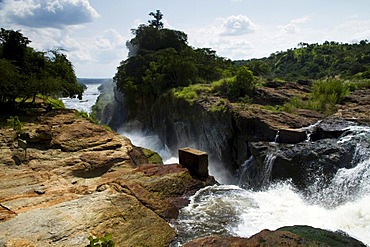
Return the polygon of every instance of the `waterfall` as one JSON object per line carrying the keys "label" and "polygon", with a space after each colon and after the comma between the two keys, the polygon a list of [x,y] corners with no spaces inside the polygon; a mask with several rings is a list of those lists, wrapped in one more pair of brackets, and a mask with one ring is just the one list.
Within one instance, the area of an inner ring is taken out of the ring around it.
{"label": "waterfall", "polygon": [[246,186],[250,186],[250,183],[248,183],[249,179],[249,177],[248,175],[250,171],[254,164],[254,158],[255,157],[251,156],[241,165],[239,179],[238,185],[241,187]]}
{"label": "waterfall", "polygon": [[275,161],[276,157],[274,154],[268,154],[265,159],[264,166],[265,164],[264,169],[262,177],[262,186],[266,186],[269,185],[272,170],[274,161]]}
{"label": "waterfall", "polygon": [[[178,219],[172,223],[178,234],[178,242],[172,246],[178,246],[192,239],[208,235],[217,234],[225,236],[232,236],[249,237],[265,229],[274,230],[283,226],[296,225],[306,225],[334,231],[340,230],[345,232],[366,244],[370,245],[370,141],[370,128],[365,126],[348,126],[345,135],[338,139],[338,144],[355,143],[356,145],[349,168],[340,168],[328,183],[323,184],[323,179],[317,174],[316,182],[309,186],[306,191],[300,191],[288,181],[271,184],[271,174],[280,143],[273,143],[274,151],[266,154],[264,161],[259,170],[255,170],[255,157],[251,156],[245,161],[240,170],[239,186],[227,185],[227,179],[223,180],[224,185],[219,185],[203,188],[190,198],[190,204],[181,210]],[[172,157],[168,147],[161,142],[157,136],[150,133],[136,132],[123,133],[129,137],[135,145],[146,147],[158,152],[169,163],[176,162],[176,158]],[[191,137],[184,123],[178,121],[176,133],[182,133],[186,136],[178,134],[177,138],[186,142],[194,141],[201,145],[205,143],[219,144],[226,140],[221,126],[212,129],[211,125],[202,131],[208,135]],[[226,176],[222,165],[211,163],[210,171],[218,179]],[[263,185],[259,191],[239,187],[247,180],[251,184],[257,182]],[[227,144],[223,143],[215,148],[216,156],[220,156],[222,151],[220,147]],[[318,124],[305,128],[309,136]],[[309,137],[306,143],[311,142]],[[279,138],[278,132],[275,139]]]}
{"label": "waterfall", "polygon": [[[346,129],[346,134],[338,139],[338,144],[345,144],[351,142],[357,144],[353,157],[350,168],[340,168],[330,182],[324,186],[321,178],[317,176],[317,182],[306,188],[310,193],[298,190],[288,180],[272,184],[268,184],[272,166],[276,158],[274,153],[267,154],[263,168],[263,186],[261,190],[255,191],[232,185],[210,186],[199,191],[190,199],[190,204],[181,211],[178,220],[173,225],[179,233],[178,246],[194,238],[215,234],[226,236],[250,237],[264,229],[274,230],[283,226],[298,225],[306,225],[334,231],[340,230],[370,246],[370,243],[370,153],[370,128],[362,126],[351,126]],[[245,177],[253,174],[251,170],[255,161],[253,156],[244,162],[240,171],[239,186],[245,181]]]}
{"label": "waterfall", "polygon": [[135,130],[137,131],[119,131],[120,134],[129,138],[134,145],[139,147],[143,147],[154,151],[158,153],[162,158],[164,163],[167,164],[178,163],[178,157],[174,157],[171,153],[169,148],[164,144],[161,141],[158,136],[152,133],[148,133]]}

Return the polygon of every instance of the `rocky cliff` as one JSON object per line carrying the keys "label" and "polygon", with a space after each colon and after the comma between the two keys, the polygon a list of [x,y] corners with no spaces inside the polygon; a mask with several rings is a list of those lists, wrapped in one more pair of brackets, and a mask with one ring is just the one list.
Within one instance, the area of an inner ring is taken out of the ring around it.
{"label": "rocky cliff", "polygon": [[[25,123],[18,139],[16,132],[11,128],[1,128],[0,133],[1,144],[0,169],[0,246],[86,246],[89,236],[102,236],[111,233],[117,246],[168,246],[177,234],[168,224],[169,220],[177,217],[178,209],[187,203],[187,197],[198,189],[215,182],[211,178],[205,181],[194,179],[186,169],[176,164],[170,165],[151,164],[140,148],[133,146],[130,140],[78,116],[74,110],[56,110]],[[20,143],[16,141],[20,138],[27,142],[26,147]]]}
{"label": "rocky cliff", "polygon": [[[281,111],[271,110],[271,106],[288,102],[290,98],[294,96],[307,97],[310,85],[304,82],[290,83],[278,83],[270,82],[256,91],[253,96],[253,104],[232,103],[220,97],[213,95],[200,96],[194,101],[189,101],[183,98],[176,97],[170,93],[164,95],[152,102],[139,101],[137,108],[142,110],[141,114],[132,115],[124,113],[127,118],[121,125],[111,124],[112,127],[117,129],[126,123],[135,122],[135,126],[157,133],[160,138],[174,153],[179,147],[190,146],[209,152],[212,164],[222,163],[225,167],[218,167],[214,169],[227,169],[236,176],[240,176],[243,171],[245,162],[253,156],[255,160],[254,167],[247,176],[245,183],[259,188],[263,183],[263,178],[251,182],[250,177],[256,177],[264,168],[263,164],[271,147],[270,143],[275,143],[287,148],[292,144],[304,143],[308,140],[308,136],[312,130],[307,127],[327,118],[329,123],[333,120],[344,120],[353,122],[357,124],[368,124],[370,120],[367,111],[369,104],[369,89],[355,91],[344,100],[343,104],[337,106],[337,112],[329,118],[317,112],[308,110],[297,109],[290,113]],[[301,172],[303,164],[313,161],[315,157],[301,155],[294,158],[279,158],[274,160],[275,171],[285,163],[296,160],[287,174],[273,173],[272,179],[283,179],[297,177],[292,181],[299,187],[305,187],[308,181],[302,181],[303,177],[298,178],[297,174]],[[302,150],[320,149],[317,156],[326,152],[324,147],[330,137],[334,143],[340,137],[338,135],[315,139],[310,145],[301,145]],[[352,157],[344,155],[343,150],[332,148],[332,153],[339,153],[340,158],[336,159],[333,169],[328,169],[331,175],[341,167],[339,163]],[[124,98],[111,103],[114,105],[122,105]],[[117,119],[124,112],[110,112],[117,116],[112,119]],[[329,132],[322,131],[323,136]],[[317,169],[310,166],[306,166],[310,169]]]}

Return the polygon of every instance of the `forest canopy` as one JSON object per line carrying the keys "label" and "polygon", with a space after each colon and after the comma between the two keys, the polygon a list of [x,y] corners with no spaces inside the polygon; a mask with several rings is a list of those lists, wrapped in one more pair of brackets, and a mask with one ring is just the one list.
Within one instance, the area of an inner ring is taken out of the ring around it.
{"label": "forest canopy", "polygon": [[236,65],[245,65],[249,67],[255,75],[271,80],[276,78],[287,81],[306,80],[313,80],[325,78],[341,77],[342,78],[370,79],[370,44],[367,40],[363,40],[358,43],[346,44],[331,41],[327,41],[322,44],[317,44],[299,43],[297,48],[292,49],[282,52],[277,52],[272,54],[266,58],[236,61]]}
{"label": "forest canopy", "polygon": [[23,103],[29,99],[35,100],[36,95],[40,94],[47,96],[82,97],[83,87],[79,85],[71,62],[67,58],[60,50],[53,50],[46,52],[37,51],[28,45],[32,42],[19,31],[1,29],[0,34],[0,104],[14,105],[18,102]]}
{"label": "forest canopy", "polygon": [[163,14],[158,10],[149,14],[153,19],[133,30],[134,37],[126,43],[129,53],[128,58],[120,63],[114,78],[118,89],[125,94],[125,98],[129,103],[144,99],[149,102],[159,96],[172,89],[187,87],[196,84],[208,85],[212,84],[218,95],[224,96],[233,101],[252,96],[257,85],[262,85],[268,81],[308,81],[331,78],[350,79],[370,79],[370,43],[366,40],[351,44],[326,41],[322,44],[299,43],[297,47],[283,52],[276,52],[265,58],[233,61],[218,56],[215,51],[209,48],[195,48],[188,45],[187,36],[184,32],[165,28],[162,22]]}

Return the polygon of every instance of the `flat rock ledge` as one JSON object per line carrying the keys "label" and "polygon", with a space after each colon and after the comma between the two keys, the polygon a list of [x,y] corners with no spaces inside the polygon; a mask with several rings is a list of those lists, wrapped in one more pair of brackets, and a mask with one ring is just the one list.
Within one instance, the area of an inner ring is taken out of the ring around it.
{"label": "flat rock ledge", "polygon": [[178,209],[186,205],[188,196],[201,188],[215,183],[213,178],[202,180],[193,178],[186,169],[177,164],[170,165],[150,164],[140,148],[133,146],[130,140],[78,116],[74,110],[58,110],[39,117],[35,121],[25,124],[20,138],[27,142],[26,150],[20,147],[14,130],[10,128],[0,128],[0,146],[1,150],[0,165],[0,246],[34,247],[63,246],[85,246],[89,243],[88,236],[102,236],[111,233],[116,246],[168,246],[177,235],[167,222],[177,217]]}

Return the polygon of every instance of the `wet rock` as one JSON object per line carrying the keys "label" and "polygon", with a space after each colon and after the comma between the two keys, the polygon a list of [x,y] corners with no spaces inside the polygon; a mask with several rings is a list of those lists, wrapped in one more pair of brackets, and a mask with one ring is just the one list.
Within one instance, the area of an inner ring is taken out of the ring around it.
{"label": "wet rock", "polygon": [[315,141],[323,139],[336,139],[340,137],[346,130],[349,127],[354,125],[354,123],[343,120],[340,120],[331,118],[327,118],[322,121],[318,124],[311,130],[310,139],[311,141]]}
{"label": "wet rock", "polygon": [[284,128],[286,129],[281,129],[279,130],[275,141],[281,143],[294,144],[305,141],[307,138],[307,136],[306,131],[305,131],[301,129],[296,129]]}
{"label": "wet rock", "polygon": [[[294,145],[281,143],[261,142],[253,142],[249,143],[249,149],[253,158],[253,163],[243,174],[245,182],[250,186],[257,188],[262,186],[266,182],[281,180],[291,180],[298,188],[303,189],[316,182],[318,177],[321,177],[323,185],[327,182],[330,181],[340,168],[351,168],[359,162],[356,157],[356,150],[359,143],[364,147],[368,146],[365,137],[361,139],[361,134],[357,138],[351,137],[357,135],[348,128],[355,123],[343,121],[332,121],[325,121],[313,127],[313,132],[310,136],[310,141],[301,142]],[[265,171],[269,171],[268,175]]]}
{"label": "wet rock", "polygon": [[301,237],[304,242],[310,242],[319,244],[319,246],[325,245],[328,246],[352,246],[365,247],[366,245],[359,241],[351,237],[344,232],[340,231],[336,231],[334,232],[313,227],[309,226],[301,226],[288,226],[277,229],[277,231],[287,231],[295,234]]}

